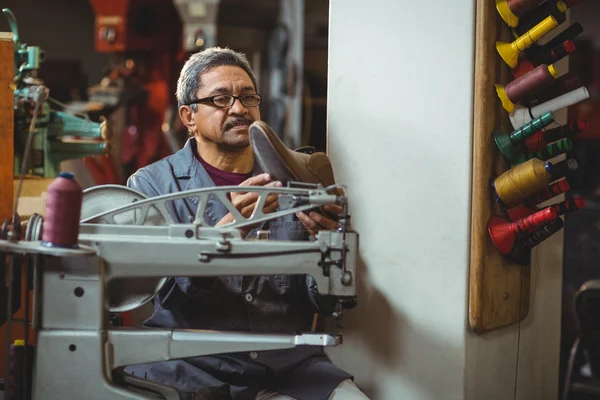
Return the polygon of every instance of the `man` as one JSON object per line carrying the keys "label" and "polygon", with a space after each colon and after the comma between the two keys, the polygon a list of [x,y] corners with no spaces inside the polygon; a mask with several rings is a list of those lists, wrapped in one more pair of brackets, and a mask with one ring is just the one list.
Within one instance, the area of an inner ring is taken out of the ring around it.
{"label": "man", "polygon": [[[136,172],[128,181],[129,186],[151,196],[202,188],[226,185],[257,186],[282,186],[256,168],[249,140],[248,127],[254,121],[260,120],[259,106],[261,98],[257,91],[256,79],[244,55],[228,49],[210,48],[191,56],[182,69],[177,88],[177,96],[180,118],[192,136],[180,152]],[[293,333],[310,330],[312,318],[315,312],[330,316],[332,306],[326,297],[319,294],[311,277],[294,275],[290,276],[263,276],[187,278],[170,278],[155,298],[153,314],[143,325],[150,327],[244,331],[262,333]],[[175,387],[188,396],[213,388],[220,388],[234,399],[285,399],[314,400],[339,399],[367,399],[354,384],[350,375],[333,365],[320,347],[305,347],[288,350],[227,354],[128,367],[127,372]],[[268,222],[269,238],[281,240],[302,240],[322,229],[333,229],[337,222],[318,213],[300,213]],[[208,224],[217,226],[234,220],[219,200],[209,201],[204,217]],[[187,222],[195,215],[196,205],[194,198],[173,203],[169,210],[178,222]],[[231,193],[232,204],[245,216],[250,216],[258,197],[257,193]],[[271,212],[277,208],[277,198],[273,196],[266,200],[264,211]],[[339,214],[339,208],[330,205],[325,211]],[[257,233],[248,229],[241,233],[251,238]]]}

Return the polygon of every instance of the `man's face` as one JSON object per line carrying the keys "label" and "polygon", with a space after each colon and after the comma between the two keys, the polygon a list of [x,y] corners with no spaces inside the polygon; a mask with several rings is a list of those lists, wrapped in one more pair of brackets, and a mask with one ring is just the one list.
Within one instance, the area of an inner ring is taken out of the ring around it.
{"label": "man's face", "polygon": [[[231,107],[219,108],[209,102],[197,105],[198,112],[192,112],[193,126],[191,127],[194,135],[228,149],[242,149],[249,146],[249,137],[248,128],[251,123],[260,119],[259,107],[245,107],[238,98]],[[256,90],[249,76],[242,68],[235,66],[218,66],[201,75],[201,87],[196,94],[196,98],[200,99],[212,96],[226,94],[236,96],[247,94],[256,94]]]}

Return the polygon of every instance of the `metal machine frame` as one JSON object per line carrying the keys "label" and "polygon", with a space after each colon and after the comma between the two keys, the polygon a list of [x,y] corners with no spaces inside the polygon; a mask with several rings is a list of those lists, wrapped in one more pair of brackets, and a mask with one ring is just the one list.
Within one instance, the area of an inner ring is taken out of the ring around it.
{"label": "metal machine frame", "polygon": [[[33,376],[33,399],[55,400],[83,399],[113,400],[122,399],[179,399],[177,392],[171,388],[140,379],[119,379],[115,372],[121,366],[223,353],[285,349],[301,345],[320,346],[334,346],[341,343],[341,335],[312,333],[291,335],[226,332],[176,329],[122,329],[110,327],[108,299],[112,280],[172,276],[188,276],[305,274],[313,276],[320,292],[340,299],[335,312],[341,317],[341,310],[356,299],[356,270],[358,258],[358,234],[350,230],[346,197],[328,193],[337,187],[324,188],[320,186],[310,188],[232,187],[181,192],[138,201],[88,218],[80,224],[79,247],[75,249],[51,247],[35,241],[0,240],[0,256],[8,256],[10,273],[15,267],[15,260],[22,255],[32,265],[34,294],[32,324],[38,333]],[[254,225],[270,219],[336,202],[344,207],[338,231],[321,231],[313,241],[245,240],[237,228]],[[195,221],[179,225],[171,220],[167,226],[145,226],[144,222],[152,208],[167,216],[168,201],[194,196],[200,200]],[[202,216],[210,196],[216,196],[235,217],[235,222],[221,227],[207,227]],[[225,195],[233,191],[259,192],[259,198],[253,215],[247,219],[240,214]],[[264,215],[261,210],[269,194],[278,194],[281,211]],[[112,225],[105,223],[124,213],[135,213],[134,225]],[[118,386],[117,381],[127,386]]]}

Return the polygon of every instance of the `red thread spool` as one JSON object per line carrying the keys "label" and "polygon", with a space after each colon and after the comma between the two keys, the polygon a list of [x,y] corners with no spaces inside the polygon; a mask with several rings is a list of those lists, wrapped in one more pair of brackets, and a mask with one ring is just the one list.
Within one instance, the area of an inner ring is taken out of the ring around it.
{"label": "red thread spool", "polygon": [[567,40],[562,44],[552,49],[550,53],[553,61],[555,62],[565,57],[569,54],[574,52],[576,50],[576,46],[574,42],[571,40]]}
{"label": "red thread spool", "polygon": [[570,185],[566,177],[559,180],[553,183],[546,188],[533,195],[531,198],[531,204],[535,205],[540,204],[558,195],[566,192],[570,190]]}
{"label": "red thread spool", "polygon": [[572,199],[561,202],[550,206],[557,211],[558,215],[563,215],[585,208],[585,200],[581,197],[573,197]]}
{"label": "red thread spool", "polygon": [[583,119],[578,121],[545,131],[540,131],[526,139],[525,144],[529,153],[533,153],[544,148],[550,143],[566,138],[569,138],[589,129],[589,123]]}
{"label": "red thread spool", "polygon": [[556,75],[556,71],[552,65],[548,66],[544,64],[535,68],[526,74],[506,85],[504,89],[508,98],[514,103],[518,103],[525,99],[529,96],[551,85],[554,81]]}
{"label": "red thread spool", "polygon": [[519,17],[519,18],[524,16],[526,12],[532,9],[542,2],[544,0],[507,0],[508,6],[515,16]]}
{"label": "red thread spool", "polygon": [[66,247],[77,247],[82,199],[82,189],[76,181],[73,174],[62,172],[48,187],[48,188],[42,238],[42,243],[47,246]]}
{"label": "red thread spool", "polygon": [[516,79],[526,74],[531,71],[535,68],[535,66],[531,61],[527,60],[522,60],[516,67],[512,69],[512,74],[514,79]]}
{"label": "red thread spool", "polygon": [[514,221],[525,218],[539,210],[535,206],[570,190],[570,185],[566,178],[562,178],[535,194],[530,198],[525,200],[523,203],[511,208],[506,211],[509,220]]}
{"label": "red thread spool", "polygon": [[[548,206],[556,210],[556,211],[559,216],[568,214],[581,209],[585,208],[585,202],[583,198],[579,197],[574,197],[574,198]],[[516,221],[527,217],[538,211],[536,207],[530,207],[524,204],[511,208],[507,213],[511,221]]]}
{"label": "red thread spool", "polygon": [[530,231],[559,217],[555,209],[548,207],[525,218],[514,222],[509,221],[497,216],[490,218],[488,225],[488,231],[492,241],[498,250],[504,255],[508,255],[512,250],[519,233]]}

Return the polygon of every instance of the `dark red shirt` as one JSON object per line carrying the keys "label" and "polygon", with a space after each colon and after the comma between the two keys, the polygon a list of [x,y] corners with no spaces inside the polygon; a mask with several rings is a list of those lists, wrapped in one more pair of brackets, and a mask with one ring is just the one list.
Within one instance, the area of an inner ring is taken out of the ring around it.
{"label": "dark red shirt", "polygon": [[252,176],[252,172],[244,174],[237,173],[231,172],[223,171],[211,165],[201,158],[197,152],[194,152],[197,160],[201,163],[217,187],[218,186],[238,186],[244,181]]}

